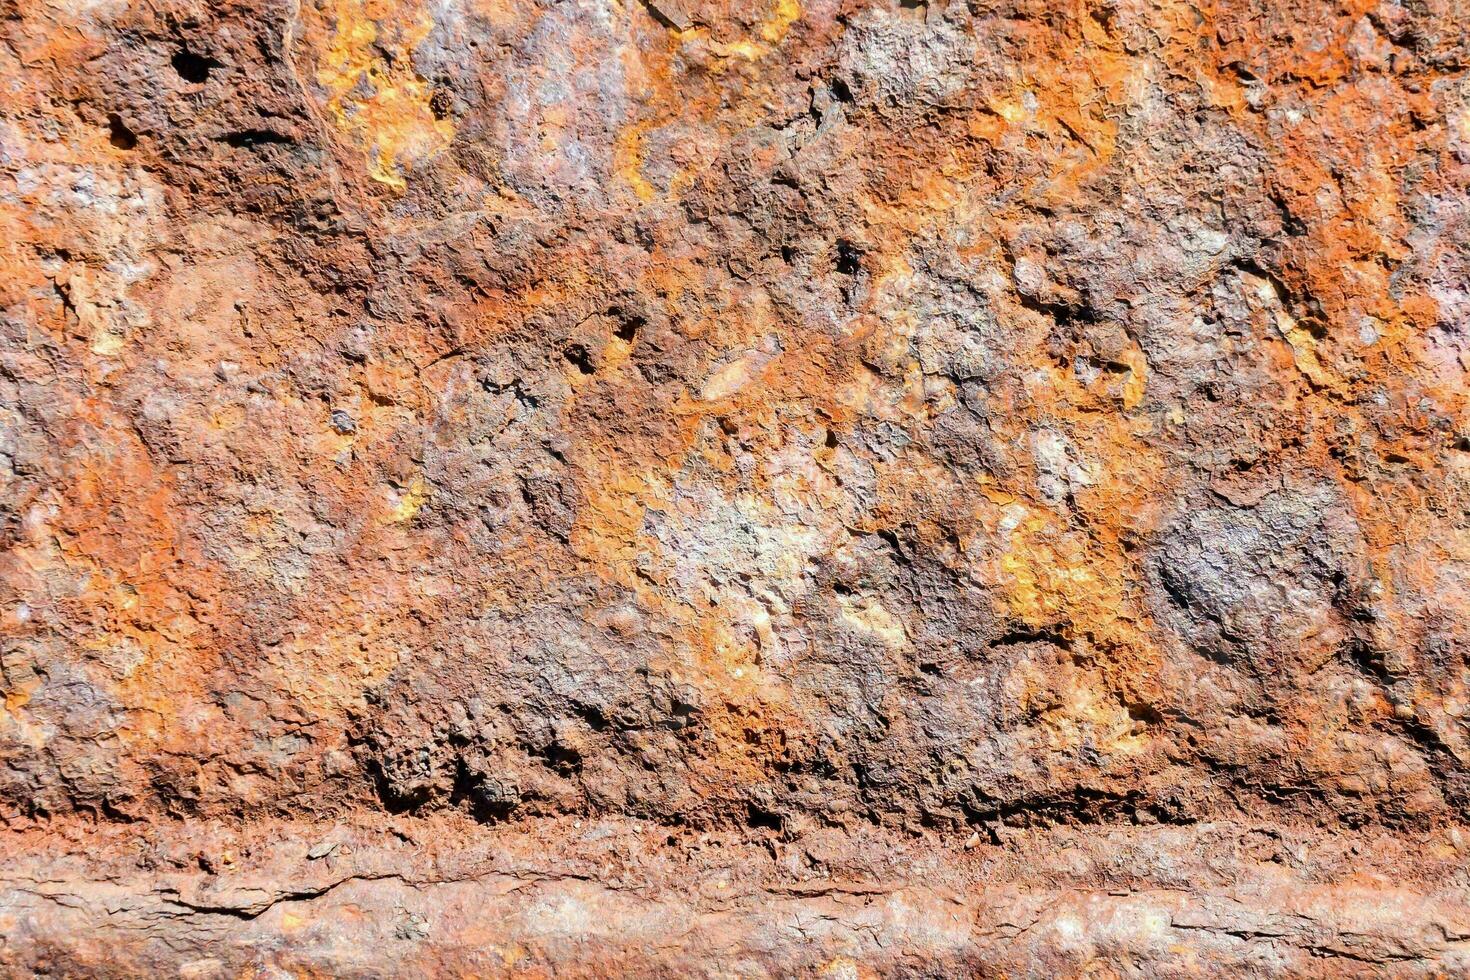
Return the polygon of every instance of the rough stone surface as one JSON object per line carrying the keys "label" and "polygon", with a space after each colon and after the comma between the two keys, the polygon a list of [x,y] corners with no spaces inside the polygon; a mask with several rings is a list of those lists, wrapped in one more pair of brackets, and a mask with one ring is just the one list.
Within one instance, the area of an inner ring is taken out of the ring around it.
{"label": "rough stone surface", "polygon": [[1470,9],[1451,0],[0,0],[0,969],[13,976],[890,976],[1455,975],[1470,968]]}

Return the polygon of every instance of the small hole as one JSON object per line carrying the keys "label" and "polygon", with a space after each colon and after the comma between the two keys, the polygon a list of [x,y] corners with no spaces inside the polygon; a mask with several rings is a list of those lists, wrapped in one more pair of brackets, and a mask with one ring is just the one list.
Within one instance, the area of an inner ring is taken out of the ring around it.
{"label": "small hole", "polygon": [[109,141],[113,147],[122,150],[131,150],[137,147],[137,135],[126,126],[116,113],[108,115],[109,131]]}
{"label": "small hole", "polygon": [[829,87],[832,97],[843,103],[851,103],[853,100],[853,95],[849,87],[845,81],[839,78],[834,78],[831,82]]}
{"label": "small hole", "polygon": [[592,363],[590,355],[586,347],[580,344],[572,344],[562,353],[566,360],[573,365],[584,375],[590,375],[594,373],[595,369]]}
{"label": "small hole", "polygon": [[837,245],[837,251],[836,270],[843,275],[854,276],[861,271],[861,265],[862,251],[848,241],[839,241]]}
{"label": "small hole", "polygon": [[778,831],[782,830],[783,822],[781,815],[764,810],[754,804],[747,804],[747,826],[753,829],[762,829]]}
{"label": "small hole", "polygon": [[264,129],[252,129],[228,133],[220,139],[231,147],[246,148],[272,144],[291,144],[295,141],[288,135]]}
{"label": "small hole", "polygon": [[171,63],[178,75],[186,81],[195,84],[205,83],[214,67],[219,67],[220,63],[210,58],[195,54],[186,49],[181,49],[172,56]]}
{"label": "small hole", "polygon": [[1125,706],[1127,713],[1131,720],[1149,725],[1157,725],[1163,723],[1164,717],[1160,711],[1150,705],[1139,703],[1130,703]]}
{"label": "small hole", "polygon": [[615,336],[619,339],[630,344],[636,339],[638,332],[644,321],[638,317],[629,317],[620,320],[615,330]]}

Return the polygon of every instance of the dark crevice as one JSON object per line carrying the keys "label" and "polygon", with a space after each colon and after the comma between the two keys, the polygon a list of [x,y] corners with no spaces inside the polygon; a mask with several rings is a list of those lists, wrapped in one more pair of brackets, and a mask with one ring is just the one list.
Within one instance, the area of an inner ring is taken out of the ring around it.
{"label": "dark crevice", "polygon": [[422,791],[406,794],[397,791],[379,759],[370,759],[367,765],[369,776],[379,801],[386,812],[393,814],[403,814],[412,812],[427,802],[429,794],[426,786]]}
{"label": "dark crevice", "polygon": [[1048,644],[1069,652],[1073,649],[1072,641],[1061,633],[1052,630],[1023,628],[1009,630],[988,644],[988,648],[992,650],[1012,646],[1036,643]]}
{"label": "dark crevice", "polygon": [[1078,787],[1067,793],[1003,803],[997,801],[961,802],[968,824],[986,826],[994,836],[993,825],[1000,824],[1013,827],[1042,828],[1061,825],[1094,825],[1136,822],[1150,822],[1180,826],[1194,824],[1196,820],[1169,801],[1150,799],[1136,791],[1121,793]]}
{"label": "dark crevice", "polygon": [[449,805],[467,809],[471,817],[478,823],[485,824],[502,822],[508,818],[518,803],[518,798],[513,794],[507,794],[498,783],[490,783],[481,775],[473,771],[461,759],[457,761],[455,778],[449,797]]}
{"label": "dark crevice", "polygon": [[576,714],[595,732],[604,732],[611,727],[610,722],[600,710],[590,705],[582,705],[576,709]]}
{"label": "dark crevice", "polygon": [[136,134],[126,125],[117,113],[108,114],[109,141],[112,146],[121,150],[134,150],[139,142]]}
{"label": "dark crevice", "polygon": [[63,314],[69,318],[75,316],[77,312],[70,293],[70,286],[59,281],[52,281],[53,289],[62,305]]}
{"label": "dark crevice", "polygon": [[1261,264],[1251,257],[1241,257],[1232,263],[1236,269],[1266,280],[1271,286],[1281,307],[1295,315],[1299,325],[1320,339],[1326,332],[1319,320],[1321,304],[1309,293],[1301,293],[1300,303],[1294,302],[1295,294],[1277,273]]}
{"label": "dark crevice", "polygon": [[576,367],[582,375],[592,375],[595,371],[591,356],[587,348],[581,344],[572,344],[563,351],[563,356],[567,362]]}
{"label": "dark crevice", "polygon": [[1345,646],[1345,651],[1348,658],[1364,675],[1384,684],[1390,683],[1390,679],[1381,654],[1359,638],[1353,638]]}
{"label": "dark crevice", "polygon": [[249,148],[257,146],[276,144],[294,145],[295,141],[291,136],[267,129],[247,129],[226,134],[216,140],[236,148]]}
{"label": "dark crevice", "polygon": [[643,318],[635,316],[620,317],[618,319],[618,325],[615,329],[614,334],[619,340],[632,344],[636,339],[640,330],[645,323]]}
{"label": "dark crevice", "polygon": [[874,533],[889,546],[899,564],[904,565],[911,565],[911,559],[906,553],[896,533],[890,529],[879,529]]}
{"label": "dark crevice", "polygon": [[1156,708],[1151,705],[1139,702],[1125,702],[1125,708],[1130,719],[1150,726],[1162,724],[1165,719],[1162,713]]}
{"label": "dark crevice", "polygon": [[783,829],[784,823],[783,819],[779,814],[773,813],[752,803],[747,806],[746,826],[752,829],[758,829],[771,830],[779,832]]}
{"label": "dark crevice", "polygon": [[192,84],[201,84],[207,81],[214,68],[224,67],[221,63],[213,59],[192,52],[183,47],[171,57],[172,67],[181,78]]}
{"label": "dark crevice", "polygon": [[1281,220],[1282,229],[1288,237],[1299,237],[1306,234],[1308,227],[1292,211],[1289,204],[1278,190],[1273,190],[1268,193],[1268,198],[1275,207]]}
{"label": "dark crevice", "polygon": [[1071,304],[1041,300],[1018,292],[1020,303],[1022,307],[1052,319],[1060,327],[1065,327],[1075,323],[1095,324],[1100,321],[1095,309],[1079,304]]}

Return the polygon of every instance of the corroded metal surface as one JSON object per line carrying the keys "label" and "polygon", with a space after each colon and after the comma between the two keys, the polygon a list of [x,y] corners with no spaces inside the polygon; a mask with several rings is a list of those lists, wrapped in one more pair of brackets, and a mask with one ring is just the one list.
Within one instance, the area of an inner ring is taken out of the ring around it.
{"label": "corroded metal surface", "polygon": [[937,1],[442,0],[0,1],[0,824],[0,965],[14,973],[701,973],[717,975],[1460,972],[1470,934],[1463,819],[1470,802],[1470,14],[1458,0]]}

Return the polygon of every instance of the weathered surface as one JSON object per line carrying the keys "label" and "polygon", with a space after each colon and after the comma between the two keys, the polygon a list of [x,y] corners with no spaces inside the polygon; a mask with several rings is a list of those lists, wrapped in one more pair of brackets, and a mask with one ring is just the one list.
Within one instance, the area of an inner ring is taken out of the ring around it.
{"label": "weathered surface", "polygon": [[1470,970],[1470,518],[1470,15],[1459,0],[934,0],[643,0],[157,0],[0,1],[0,824],[0,965],[12,974],[672,974],[1451,973]]}

